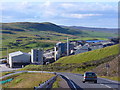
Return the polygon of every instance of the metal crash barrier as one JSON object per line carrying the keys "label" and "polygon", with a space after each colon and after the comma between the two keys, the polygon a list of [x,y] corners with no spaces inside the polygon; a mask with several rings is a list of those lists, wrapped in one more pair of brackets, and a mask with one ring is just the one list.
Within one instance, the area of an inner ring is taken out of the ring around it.
{"label": "metal crash barrier", "polygon": [[48,88],[52,88],[53,83],[56,81],[57,75],[53,77],[41,84],[40,83],[38,87],[34,87],[34,90],[36,90]]}

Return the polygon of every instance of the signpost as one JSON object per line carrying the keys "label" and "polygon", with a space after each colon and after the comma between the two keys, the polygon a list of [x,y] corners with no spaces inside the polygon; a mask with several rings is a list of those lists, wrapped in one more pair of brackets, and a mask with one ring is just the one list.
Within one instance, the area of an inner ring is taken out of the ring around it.
{"label": "signpost", "polygon": [[109,69],[110,67],[109,63],[106,63],[107,75],[108,77],[109,73]]}

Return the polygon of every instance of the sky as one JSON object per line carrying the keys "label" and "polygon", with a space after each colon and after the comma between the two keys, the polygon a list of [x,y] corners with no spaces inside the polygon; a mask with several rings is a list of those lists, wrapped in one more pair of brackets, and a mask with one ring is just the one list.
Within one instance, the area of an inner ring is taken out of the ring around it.
{"label": "sky", "polygon": [[50,22],[58,25],[75,26],[93,27],[110,28],[117,28],[118,26],[118,0],[109,0],[104,2],[103,0],[85,0],[87,1],[79,0],[74,1],[72,0],[67,1],[61,0],[39,0],[3,0],[1,1],[0,10],[1,10],[0,14],[1,22],[7,23],[10,22]]}

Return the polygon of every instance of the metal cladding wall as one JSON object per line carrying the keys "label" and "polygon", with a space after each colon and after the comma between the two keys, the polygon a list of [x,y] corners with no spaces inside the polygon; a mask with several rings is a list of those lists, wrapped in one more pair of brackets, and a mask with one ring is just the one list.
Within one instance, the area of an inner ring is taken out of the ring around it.
{"label": "metal cladding wall", "polygon": [[9,63],[11,68],[14,67],[14,63],[19,63],[17,64],[22,63],[30,63],[30,55],[28,54],[23,54],[25,53],[19,55],[13,56],[9,55]]}
{"label": "metal cladding wall", "polygon": [[23,54],[21,55],[17,55],[19,56],[10,57],[12,58],[12,62],[20,63],[24,63],[22,62],[26,63],[30,63],[30,55],[27,55]]}

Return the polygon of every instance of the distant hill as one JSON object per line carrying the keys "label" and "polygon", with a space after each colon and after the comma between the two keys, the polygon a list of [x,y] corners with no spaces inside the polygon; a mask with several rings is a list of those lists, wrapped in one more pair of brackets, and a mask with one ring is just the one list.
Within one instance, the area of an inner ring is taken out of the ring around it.
{"label": "distant hill", "polygon": [[2,28],[3,32],[1,33],[7,33],[14,34],[13,30],[14,31],[20,32],[29,31],[51,31],[64,34],[68,34],[82,37],[95,37],[100,38],[98,37],[103,38],[113,37],[117,36],[117,29],[113,29],[101,28],[91,28],[87,27],[73,26],[67,27],[69,26],[62,26],[58,25],[48,22],[39,23],[31,22],[16,22],[14,23],[0,23],[2,24]]}
{"label": "distant hill", "polygon": [[18,31],[52,31],[60,33],[68,34],[72,34],[72,35],[77,34],[81,34],[84,32],[80,31],[75,31],[73,32],[72,30],[61,27],[52,23],[46,22],[42,23],[38,23],[26,22],[18,22],[14,23],[2,23],[2,30]]}
{"label": "distant hill", "polygon": [[88,27],[76,26],[70,26],[69,28],[74,29],[81,30],[85,30],[89,31],[87,30],[92,31],[105,32],[109,33],[113,33],[117,34],[118,33],[118,29],[116,28],[98,28]]}

